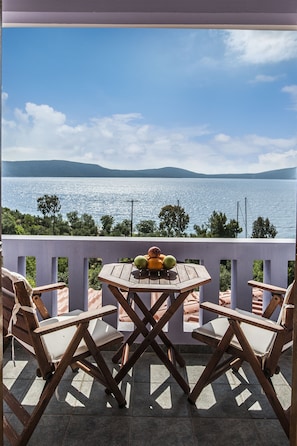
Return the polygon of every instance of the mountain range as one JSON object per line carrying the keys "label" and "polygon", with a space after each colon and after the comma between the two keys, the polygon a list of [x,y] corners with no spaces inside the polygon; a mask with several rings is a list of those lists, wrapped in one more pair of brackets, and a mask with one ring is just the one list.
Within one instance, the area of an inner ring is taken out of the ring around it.
{"label": "mountain range", "polygon": [[145,178],[198,178],[255,179],[296,179],[296,167],[267,171],[256,173],[226,174],[204,174],[173,167],[168,167],[152,169],[136,170],[128,170],[110,169],[94,164],[82,163],[58,160],[36,160],[32,161],[2,161],[2,177],[98,177],[102,177],[126,178],[130,177]]}

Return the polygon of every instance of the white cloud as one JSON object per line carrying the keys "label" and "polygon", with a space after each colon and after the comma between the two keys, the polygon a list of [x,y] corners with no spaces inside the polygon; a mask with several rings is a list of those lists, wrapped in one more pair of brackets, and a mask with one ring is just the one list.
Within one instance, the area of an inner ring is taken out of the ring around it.
{"label": "white cloud", "polygon": [[48,125],[59,126],[64,124],[66,120],[66,116],[63,113],[56,111],[51,107],[47,105],[37,105],[30,102],[26,104],[25,110],[27,116],[39,125],[43,125],[45,123]]}
{"label": "white cloud", "polygon": [[272,138],[256,135],[247,135],[246,137],[246,141],[250,144],[256,147],[262,148],[264,149],[268,147],[271,148],[272,146],[275,150],[279,149],[280,150],[286,150],[293,146],[297,144],[297,139],[295,138]]}
{"label": "white cloud", "polygon": [[216,135],[214,139],[216,140],[214,141],[221,142],[229,142],[231,138],[230,137],[229,135],[223,134],[222,133],[217,135]]}
{"label": "white cloud", "polygon": [[297,33],[293,31],[278,31],[246,30],[227,30],[225,36],[225,42],[227,55],[234,57],[235,55],[240,62],[250,64],[258,64],[277,63],[290,60],[297,58]]}
{"label": "white cloud", "polygon": [[293,110],[296,110],[297,112],[297,85],[289,85],[291,86],[286,86],[282,88],[282,92],[288,93],[291,97],[291,98],[293,105]]}
{"label": "white cloud", "polygon": [[[193,171],[205,173],[229,173],[256,172],[277,169],[283,167],[292,167],[297,165],[297,138],[270,138],[264,135],[249,135],[235,136],[225,133],[214,133],[205,125],[170,129],[149,125],[139,113],[119,114],[93,119],[75,126],[68,123],[66,115],[47,105],[28,103],[23,110],[16,109],[13,119],[3,121],[3,160],[12,160],[57,159],[98,164],[108,168],[125,169],[140,169],[170,166],[183,168]],[[286,87],[286,93],[294,94],[296,88]]]}
{"label": "white cloud", "polygon": [[2,92],[2,105],[5,105],[3,104],[7,101],[8,97],[8,94],[6,92]]}
{"label": "white cloud", "polygon": [[263,170],[271,170],[297,166],[297,149],[292,149],[282,152],[272,152],[264,154],[259,156],[259,163],[264,166]]}
{"label": "white cloud", "polygon": [[249,82],[251,83],[269,83],[277,81],[279,78],[279,76],[264,75],[258,74],[260,75],[256,75],[254,79]]}

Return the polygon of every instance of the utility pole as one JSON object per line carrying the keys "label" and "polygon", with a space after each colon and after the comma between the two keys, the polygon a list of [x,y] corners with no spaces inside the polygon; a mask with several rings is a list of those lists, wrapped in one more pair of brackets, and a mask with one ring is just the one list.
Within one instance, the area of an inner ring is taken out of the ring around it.
{"label": "utility pole", "polygon": [[179,234],[180,236],[180,230],[181,226],[180,217],[181,219],[180,214],[180,203],[178,198],[177,202],[178,210],[178,226]]}
{"label": "utility pole", "polygon": [[245,238],[247,238],[247,197],[245,197]]}
{"label": "utility pole", "polygon": [[133,200],[128,200],[126,201],[131,203],[131,210],[130,227],[130,235],[132,238],[133,234],[133,221],[134,207],[134,203],[139,201],[140,200],[135,200],[131,199]]}
{"label": "utility pole", "polygon": [[[247,223],[248,225],[247,218],[247,197],[245,197],[245,212],[243,217],[244,221],[245,231],[245,238],[247,238]],[[239,201],[237,201],[237,224],[239,220],[239,210],[242,213]]]}

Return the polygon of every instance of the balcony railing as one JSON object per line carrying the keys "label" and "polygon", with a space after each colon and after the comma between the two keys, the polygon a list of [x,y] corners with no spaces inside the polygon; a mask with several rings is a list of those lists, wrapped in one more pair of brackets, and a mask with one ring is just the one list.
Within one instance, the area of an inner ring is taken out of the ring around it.
{"label": "balcony railing", "polygon": [[[133,258],[139,254],[146,253],[148,248],[153,245],[159,246],[163,253],[172,254],[180,261],[195,260],[205,265],[212,278],[212,282],[200,288],[200,301],[207,301],[218,302],[220,286],[220,265],[223,260],[231,260],[231,308],[239,307],[251,311],[251,290],[247,283],[253,276],[253,264],[255,260],[263,260],[264,276],[264,281],[286,288],[288,277],[288,262],[295,260],[295,239],[219,239],[185,238],[136,238],[108,237],[69,237],[47,236],[24,236],[6,235],[2,237],[3,245],[3,264],[7,268],[25,275],[26,271],[26,257],[31,256],[36,258],[36,281],[38,285],[57,281],[57,270],[58,258],[68,258],[69,282],[69,309],[88,309],[88,273],[89,259],[96,258],[101,258],[104,264],[118,261],[124,258]],[[170,338],[177,344],[192,344],[191,332],[192,326],[184,323],[182,310],[174,315],[167,328]],[[102,298],[103,304],[116,303],[106,284],[102,284]],[[57,313],[57,303],[55,295],[46,296],[46,305],[51,309],[52,315]],[[202,323],[209,319],[209,314],[204,314],[200,308],[199,320]],[[113,315],[107,320],[116,326],[119,319]],[[122,331],[128,330],[127,325],[120,327]],[[268,296],[263,295],[264,303]]]}

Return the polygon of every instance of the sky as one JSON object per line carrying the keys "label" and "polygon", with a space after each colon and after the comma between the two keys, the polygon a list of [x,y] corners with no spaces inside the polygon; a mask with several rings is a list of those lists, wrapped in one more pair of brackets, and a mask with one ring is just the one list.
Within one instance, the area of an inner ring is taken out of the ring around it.
{"label": "sky", "polygon": [[177,167],[200,173],[251,173],[297,166],[297,31],[132,28],[3,28],[2,81],[2,159],[6,161],[27,160],[64,160],[95,164],[114,169],[141,169],[167,167]]}

